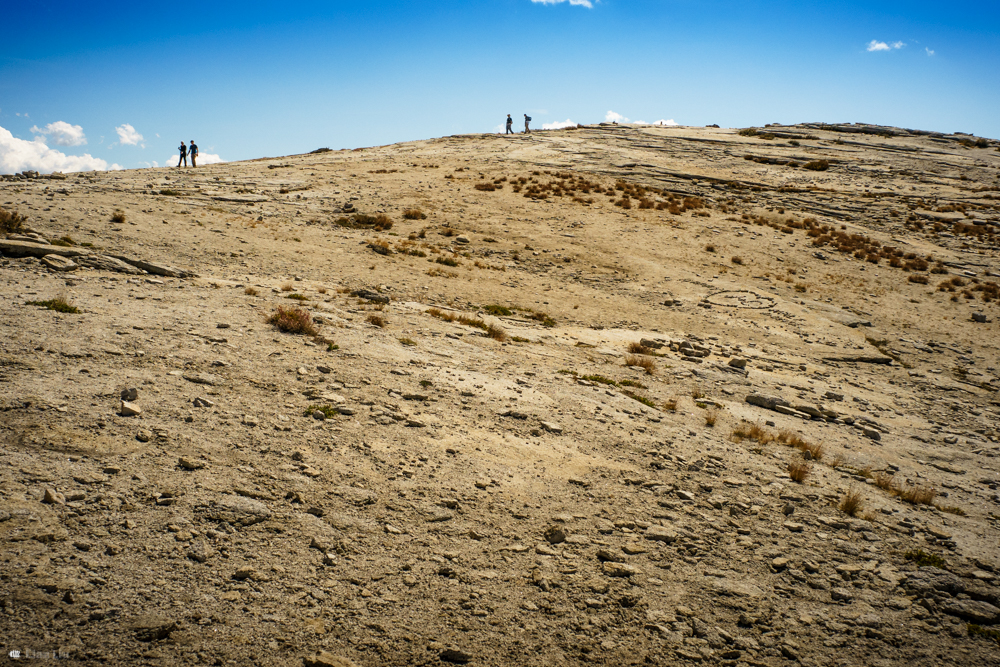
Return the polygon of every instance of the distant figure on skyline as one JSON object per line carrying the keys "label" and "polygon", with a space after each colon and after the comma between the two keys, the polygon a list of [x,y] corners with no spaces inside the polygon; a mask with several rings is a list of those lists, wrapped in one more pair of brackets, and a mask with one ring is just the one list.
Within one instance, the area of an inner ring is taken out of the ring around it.
{"label": "distant figure on skyline", "polygon": [[531,120],[531,116],[530,118],[527,114],[524,114],[525,126],[525,131],[524,129],[525,134],[530,133],[529,124]]}
{"label": "distant figure on skyline", "polygon": [[177,166],[178,168],[181,166],[182,162],[186,168],[187,164],[187,147],[183,141],[182,141],[179,147],[179,161]]}
{"label": "distant figure on skyline", "polygon": [[511,134],[513,133],[512,126],[513,121],[510,114],[507,114],[506,125],[506,130],[505,134]]}
{"label": "distant figure on skyline", "polygon": [[196,168],[196,159],[198,155],[198,148],[192,139],[190,142],[190,147],[188,151],[191,161],[191,166]]}

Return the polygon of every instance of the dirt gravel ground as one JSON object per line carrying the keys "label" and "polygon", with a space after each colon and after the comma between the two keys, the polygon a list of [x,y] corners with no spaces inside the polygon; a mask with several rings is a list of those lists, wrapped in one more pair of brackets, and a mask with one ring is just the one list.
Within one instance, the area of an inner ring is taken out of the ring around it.
{"label": "dirt gravel ground", "polygon": [[[475,135],[182,169],[7,177],[0,181],[0,208],[28,218],[0,247],[0,627],[5,653],[82,665],[888,665],[1000,665],[1000,467],[997,318],[1000,314],[1000,144],[971,137],[870,126],[802,124],[741,132],[718,128],[597,126],[513,136]],[[308,333],[283,332],[267,320],[281,309],[308,313]]]}

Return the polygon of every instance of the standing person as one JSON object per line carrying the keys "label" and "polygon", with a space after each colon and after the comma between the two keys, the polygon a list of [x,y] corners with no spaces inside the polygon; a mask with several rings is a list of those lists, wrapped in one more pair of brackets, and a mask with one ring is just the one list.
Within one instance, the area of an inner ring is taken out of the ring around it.
{"label": "standing person", "polygon": [[187,147],[183,141],[182,141],[179,147],[179,161],[177,167],[179,168],[182,163],[187,167]]}
{"label": "standing person", "polygon": [[530,133],[529,124],[532,119],[526,114],[524,114],[525,128],[525,133]]}
{"label": "standing person", "polygon": [[513,133],[512,126],[513,121],[510,114],[507,114],[506,125],[506,130],[505,134],[511,134]]}
{"label": "standing person", "polygon": [[192,139],[190,142],[190,147],[188,151],[191,161],[191,166],[196,168],[196,159],[198,155],[198,148]]}

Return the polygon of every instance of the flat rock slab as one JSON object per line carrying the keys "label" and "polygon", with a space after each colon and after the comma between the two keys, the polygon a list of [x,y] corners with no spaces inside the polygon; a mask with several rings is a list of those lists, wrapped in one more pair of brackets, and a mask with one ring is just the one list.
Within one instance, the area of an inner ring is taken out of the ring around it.
{"label": "flat rock slab", "polygon": [[182,375],[183,379],[196,384],[200,384],[212,386],[216,386],[223,383],[223,378],[217,375],[209,373],[186,373]]}
{"label": "flat rock slab", "polygon": [[77,261],[80,265],[97,270],[110,271],[132,275],[145,275],[146,272],[116,258],[106,255],[99,255],[95,254],[82,257]]}
{"label": "flat rock slab", "polygon": [[73,257],[89,255],[91,251],[85,249],[65,247],[24,241],[6,240],[0,240],[0,252],[6,255],[15,256],[32,256],[41,258],[47,255],[55,255],[63,257]]}
{"label": "flat rock slab", "polygon": [[70,258],[53,254],[49,254],[41,257],[41,263],[48,268],[57,271],[74,271],[80,266]]}

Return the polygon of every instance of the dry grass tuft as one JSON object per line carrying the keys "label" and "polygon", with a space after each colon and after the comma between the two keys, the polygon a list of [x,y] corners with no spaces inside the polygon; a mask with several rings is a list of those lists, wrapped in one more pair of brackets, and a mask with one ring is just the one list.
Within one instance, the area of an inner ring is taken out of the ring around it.
{"label": "dry grass tuft", "polygon": [[710,409],[704,414],[705,424],[708,427],[714,427],[719,417],[719,412],[715,409]]}
{"label": "dry grass tuft", "polygon": [[0,207],[0,233],[15,233],[21,231],[24,223],[27,221],[27,217],[22,215],[16,211],[10,212]]}
{"label": "dry grass tuft", "polygon": [[488,337],[501,342],[505,342],[509,340],[509,336],[505,329],[495,324],[489,324],[486,332]]}
{"label": "dry grass tuft", "polygon": [[874,483],[879,488],[908,503],[915,505],[933,505],[938,492],[930,487],[918,486],[907,483],[902,485],[897,482],[894,475],[883,472],[874,474]]}
{"label": "dry grass tuft", "polygon": [[802,484],[810,473],[811,471],[811,466],[804,460],[796,458],[788,463],[787,471],[791,479],[797,483]]}
{"label": "dry grass tuft", "polygon": [[366,322],[380,328],[385,328],[388,323],[386,319],[383,316],[376,313],[370,313],[366,318]]}
{"label": "dry grass tuft", "polygon": [[752,440],[764,445],[774,441],[775,437],[771,432],[757,423],[752,423],[743,421],[732,430],[730,437],[734,442],[739,443],[745,440]]}
{"label": "dry grass tuft", "polygon": [[267,318],[266,322],[273,325],[281,331],[287,333],[293,333],[313,336],[317,334],[318,330],[313,322],[309,312],[298,308],[288,308],[280,306]]}
{"label": "dry grass tuft", "polygon": [[260,293],[258,291],[255,287],[249,286],[247,286],[244,290],[244,294],[251,296],[256,296]]}
{"label": "dry grass tuft", "polygon": [[126,222],[126,217],[125,212],[117,208],[113,213],[111,217],[111,222],[119,224],[122,224]]}
{"label": "dry grass tuft", "polygon": [[676,412],[678,404],[678,399],[675,397],[671,397],[664,402],[663,406],[665,410],[672,412]]}
{"label": "dry grass tuft", "polygon": [[289,281],[284,283],[280,286],[280,290],[284,292],[290,292],[294,290],[294,286],[293,282]]}
{"label": "dry grass tuft", "polygon": [[423,220],[427,218],[427,215],[418,209],[408,209],[403,212],[403,218],[409,220]]}
{"label": "dry grass tuft", "polygon": [[626,356],[624,362],[626,366],[643,368],[647,374],[655,374],[656,370],[656,366],[654,361],[648,358],[638,355],[633,355],[631,354]]}
{"label": "dry grass tuft", "polygon": [[732,263],[738,265],[743,265],[744,261],[742,257],[738,256],[734,256],[730,259]]}
{"label": "dry grass tuft", "polygon": [[643,345],[637,342],[634,342],[629,344],[627,349],[629,353],[636,354],[646,355],[651,356],[656,356],[655,351],[651,348]]}
{"label": "dry grass tuft", "polygon": [[854,517],[862,510],[864,502],[863,496],[859,490],[855,488],[851,488],[844,496],[839,503],[838,508],[849,516]]}

